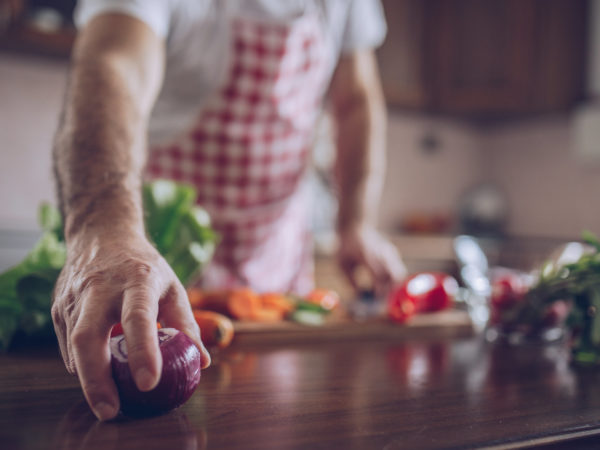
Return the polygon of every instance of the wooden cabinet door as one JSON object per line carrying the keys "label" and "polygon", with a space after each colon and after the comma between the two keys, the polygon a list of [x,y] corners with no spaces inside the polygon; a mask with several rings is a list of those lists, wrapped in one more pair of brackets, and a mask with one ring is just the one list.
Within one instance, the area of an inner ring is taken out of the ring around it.
{"label": "wooden cabinet door", "polygon": [[532,100],[535,36],[535,0],[440,0],[432,3],[431,28],[437,35],[435,46],[431,48],[437,67],[434,87],[437,107],[442,111],[467,112],[519,111],[525,108]]}
{"label": "wooden cabinet door", "polygon": [[536,6],[536,38],[533,71],[531,75],[534,79],[533,88],[533,110],[540,111],[566,110],[578,101],[583,100],[585,92],[586,46],[589,3],[585,0],[538,0]]}
{"label": "wooden cabinet door", "polygon": [[429,106],[431,102],[432,92],[430,88],[432,80],[429,68],[431,54],[427,50],[431,36],[428,23],[429,7],[429,0],[383,0],[383,4],[388,26],[388,33],[384,44],[377,50],[383,88],[389,103],[405,107],[421,109]]}
{"label": "wooden cabinet door", "polygon": [[384,90],[390,105],[417,110],[477,116],[493,116],[565,110],[582,98],[584,85],[587,0],[383,0],[388,26],[388,37],[378,53]]}

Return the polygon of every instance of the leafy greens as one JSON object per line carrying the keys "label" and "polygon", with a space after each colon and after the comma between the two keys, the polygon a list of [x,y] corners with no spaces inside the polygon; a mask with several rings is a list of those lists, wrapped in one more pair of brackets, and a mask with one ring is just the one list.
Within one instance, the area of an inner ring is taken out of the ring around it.
{"label": "leafy greens", "polygon": [[[7,350],[17,332],[34,337],[52,337],[54,332],[50,313],[52,294],[56,280],[66,260],[66,249],[62,228],[62,219],[59,211],[51,205],[42,204],[38,212],[38,220],[43,231],[42,236],[23,261],[0,275],[0,350]],[[144,185],[143,192],[146,231],[150,239],[169,264],[184,285],[190,284],[212,257],[217,241],[217,235],[211,227],[209,214],[196,204],[196,192],[193,187],[166,180],[158,180]]]}

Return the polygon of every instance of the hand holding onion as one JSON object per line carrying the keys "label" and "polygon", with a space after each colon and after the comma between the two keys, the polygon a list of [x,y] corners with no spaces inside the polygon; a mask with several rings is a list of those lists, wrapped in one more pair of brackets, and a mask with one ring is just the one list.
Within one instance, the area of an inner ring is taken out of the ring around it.
{"label": "hand holding onion", "polygon": [[121,405],[121,410],[125,415],[137,416],[161,414],[180,406],[188,400],[198,385],[201,375],[201,355],[194,343],[187,335],[173,328],[166,328],[157,330],[160,350],[163,362],[160,380],[154,389],[145,392],[138,389],[129,369],[127,346],[124,335],[113,337],[110,342],[112,371],[119,394]]}
{"label": "hand holding onion", "polygon": [[85,226],[82,233],[69,237],[67,251],[67,261],[57,282],[52,310],[52,315],[62,356],[68,371],[78,376],[85,398],[99,420],[108,420],[116,417],[120,406],[118,390],[112,375],[111,357],[109,337],[114,324],[121,321],[127,341],[129,366],[140,391],[151,391],[159,384],[163,365],[156,328],[157,319],[167,327],[175,327],[193,340],[202,355],[202,367],[210,365],[210,356],[202,344],[198,326],[195,321],[185,290],[168,264],[142,234],[124,228],[117,232],[102,233]]}

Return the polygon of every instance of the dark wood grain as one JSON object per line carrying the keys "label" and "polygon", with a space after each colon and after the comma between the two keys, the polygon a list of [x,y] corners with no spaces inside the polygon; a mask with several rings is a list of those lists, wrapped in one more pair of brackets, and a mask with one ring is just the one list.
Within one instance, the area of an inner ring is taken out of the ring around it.
{"label": "dark wood grain", "polygon": [[[25,349],[0,357],[0,449],[97,449],[311,448],[335,449],[458,448],[515,448],[527,445],[540,445],[580,437],[595,445],[595,433],[600,433],[600,372],[593,370],[576,370],[567,363],[567,350],[560,346],[525,346],[516,348],[485,344],[472,338],[447,340],[392,341],[388,340],[325,342],[319,345],[235,344],[223,353],[214,355],[214,365],[203,373],[200,386],[189,402],[179,409],[163,416],[137,420],[120,419],[109,423],[97,422],[84,402],[76,380],[67,374],[54,347],[37,351]],[[575,448],[580,440],[565,442],[565,448]]]}
{"label": "dark wood grain", "polygon": [[383,0],[389,31],[385,42],[378,51],[383,88],[389,104],[403,109],[455,115],[472,119],[522,117],[535,114],[567,111],[584,98],[586,42],[589,4],[588,0]]}

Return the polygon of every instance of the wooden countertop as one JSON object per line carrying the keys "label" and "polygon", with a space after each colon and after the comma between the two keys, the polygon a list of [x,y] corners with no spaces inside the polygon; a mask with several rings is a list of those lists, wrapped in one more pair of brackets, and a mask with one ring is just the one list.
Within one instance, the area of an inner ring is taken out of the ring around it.
{"label": "wooden countertop", "polygon": [[513,448],[559,442],[546,448],[589,448],[600,434],[600,371],[573,369],[567,362],[568,351],[560,345],[511,347],[485,344],[476,338],[447,338],[439,340],[386,339],[329,341],[316,345],[264,343],[236,344],[214,357],[214,365],[203,372],[201,384],[189,402],[177,410],[159,417],[134,420],[122,419],[107,423],[98,422],[85,404],[76,379],[67,374],[55,346],[39,349],[24,348],[0,357],[0,449],[101,449],[310,448],[336,449],[457,448]]}

